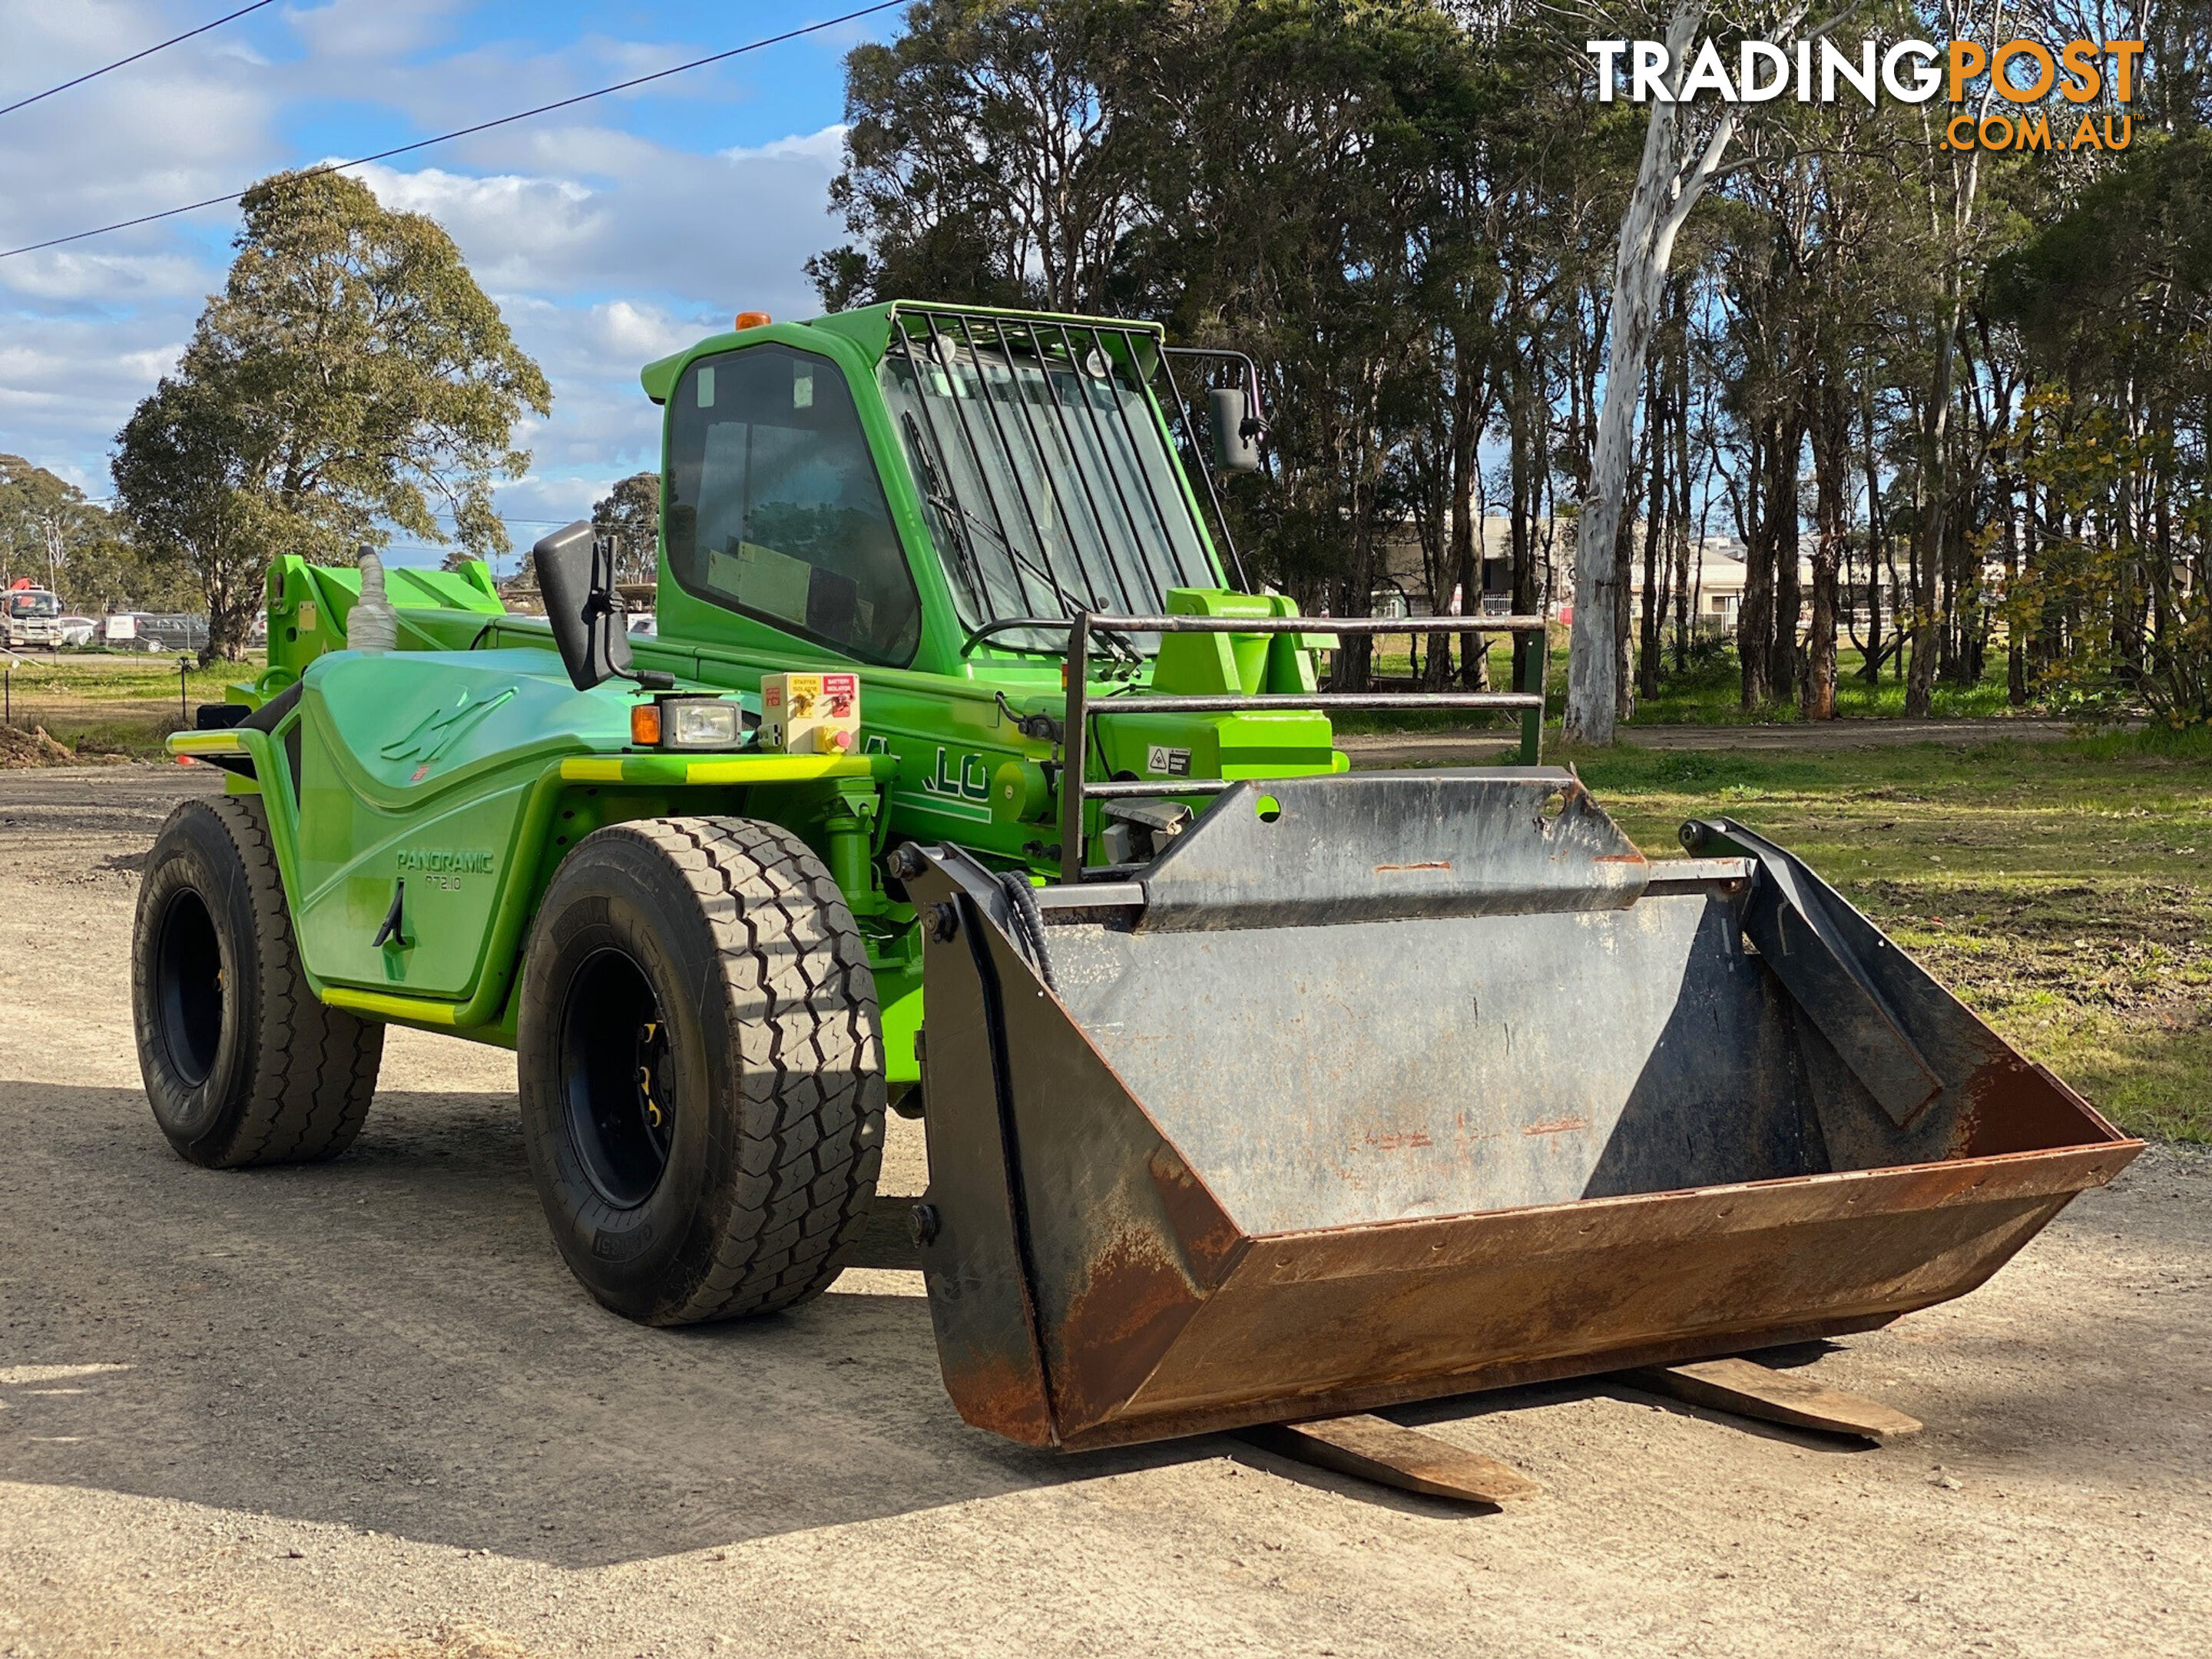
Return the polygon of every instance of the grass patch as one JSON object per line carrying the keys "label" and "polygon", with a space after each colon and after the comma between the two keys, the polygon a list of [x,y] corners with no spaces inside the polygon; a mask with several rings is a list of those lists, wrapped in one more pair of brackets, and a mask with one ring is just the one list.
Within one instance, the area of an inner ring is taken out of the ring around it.
{"label": "grass patch", "polygon": [[[1759,711],[1746,711],[1741,705],[1741,669],[1732,648],[1690,665],[1683,673],[1665,675],[1656,698],[1639,699],[1630,726],[1670,724],[1792,724],[1802,720],[1796,703]],[[1838,653],[1837,713],[1841,718],[1896,718],[1905,714],[1905,687],[1888,666],[1877,684],[1863,678],[1863,653],[1844,647]],[[1931,714],[1941,719],[1993,717],[2031,711],[2013,709],[2008,699],[2003,656],[1993,653],[1981,682],[1968,685],[1937,684],[1931,691]],[[1554,684],[1565,682],[1564,652],[1552,664]]]}
{"label": "grass patch", "polygon": [[24,731],[41,726],[63,744],[86,753],[159,758],[167,733],[191,724],[191,711],[200,704],[222,702],[227,684],[252,678],[262,664],[258,656],[247,662],[187,669],[180,692],[177,659],[168,655],[131,656],[88,653],[20,655],[7,681],[8,723]]}
{"label": "grass patch", "polygon": [[[1741,707],[1741,669],[1731,645],[1663,676],[1658,696],[1640,700],[1626,725],[1784,725],[1800,723],[1802,716],[1795,702],[1753,711]],[[1847,647],[1838,650],[1838,714],[1843,718],[1897,718],[1905,713],[1904,686],[1888,666],[1877,684],[1861,678],[1864,653]],[[1931,714],[1936,719],[1976,718],[2048,713],[2034,706],[2015,710],[2008,701],[2003,655],[1992,652],[1983,680],[1969,686],[1939,684],[1932,689]],[[1338,729],[1349,733],[1484,727],[1481,718],[1442,711],[1364,711],[1337,717]],[[1553,627],[1547,670],[1547,711],[1553,722],[1564,713],[1568,656],[1567,629]],[[1494,690],[1510,688],[1511,644],[1501,638],[1489,647],[1490,684]],[[1404,650],[1379,649],[1375,659],[1377,676],[1401,680],[1411,673],[1411,657]],[[1398,641],[1385,635],[1377,642],[1385,647]]]}
{"label": "grass patch", "polygon": [[1331,710],[1328,716],[1333,732],[1340,735],[1369,735],[1390,733],[1496,730],[1502,738],[1518,733],[1518,715],[1491,714],[1462,709],[1380,710],[1363,709]]}
{"label": "grass patch", "polygon": [[2059,1072],[2130,1131],[2171,1139],[2212,1142],[2212,737],[2202,732],[2110,734],[2065,742],[1792,753],[1622,750],[1564,753],[1629,834],[1655,856],[1674,851],[1679,825],[1691,817],[1730,816],[1800,854],[2021,1050]]}

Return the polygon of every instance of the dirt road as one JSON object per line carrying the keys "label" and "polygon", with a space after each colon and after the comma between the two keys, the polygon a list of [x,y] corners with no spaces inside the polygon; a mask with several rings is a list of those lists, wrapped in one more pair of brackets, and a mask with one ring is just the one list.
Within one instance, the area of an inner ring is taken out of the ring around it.
{"label": "dirt road", "polygon": [[[1285,1464],[1224,1437],[1065,1461],[1026,1453],[962,1426],[941,1393],[920,1283],[887,1229],[867,1267],[794,1316],[701,1332],[649,1332],[605,1316],[574,1286],[546,1241],[517,1134],[507,1056],[396,1033],[377,1109],[355,1152],[324,1167],[230,1176],[188,1169],[167,1152],[141,1099],[129,1030],[126,945],[139,854],[172,798],[205,775],[137,768],[0,775],[0,1655],[477,1656],[933,1655],[2197,1655],[2212,1625],[2212,1162],[2152,1153],[2113,1189],[2087,1195],[1988,1288],[1818,1358],[1818,1373],[1927,1419],[1924,1437],[1877,1451],[1741,1425],[1605,1388],[1562,1387],[1443,1403],[1402,1417],[1526,1468],[1547,1493],[1505,1513],[1472,1516]],[[902,1123],[890,1189],[920,1190],[918,1146]]]}

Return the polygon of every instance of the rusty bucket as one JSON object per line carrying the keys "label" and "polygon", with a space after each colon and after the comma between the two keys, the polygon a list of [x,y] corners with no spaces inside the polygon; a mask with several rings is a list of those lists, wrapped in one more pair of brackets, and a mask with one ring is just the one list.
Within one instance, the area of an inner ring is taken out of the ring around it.
{"label": "rusty bucket", "polygon": [[1321,777],[1237,784],[1135,878],[1025,891],[953,848],[925,853],[907,886],[926,920],[923,1083],[931,1185],[915,1218],[945,1379],[963,1419],[1023,1443],[1074,1449],[1363,1410],[1470,1390],[1708,1357],[1870,1328],[1980,1285],[2083,1188],[2111,1180],[2140,1150],[2048,1072],[2020,1056],[1798,860],[1728,819],[1684,826],[1691,857],[1648,861],[1568,772],[1534,769]]}

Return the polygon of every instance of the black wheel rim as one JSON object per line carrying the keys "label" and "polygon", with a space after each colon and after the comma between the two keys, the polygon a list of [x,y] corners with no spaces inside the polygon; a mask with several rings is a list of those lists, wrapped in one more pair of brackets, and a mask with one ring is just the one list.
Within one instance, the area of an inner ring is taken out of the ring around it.
{"label": "black wheel rim", "polygon": [[610,947],[586,959],[569,987],[561,1024],[561,1079],[569,1138],[589,1180],[604,1200],[619,1209],[643,1205],[657,1188],[667,1165],[675,1119],[667,1026],[658,999],[642,968],[624,951]]}
{"label": "black wheel rim", "polygon": [[214,1066],[223,1030],[223,979],[220,945],[212,917],[200,894],[188,889],[174,893],[162,916],[155,954],[156,984],[154,1002],[169,1065],[189,1088],[205,1084]]}

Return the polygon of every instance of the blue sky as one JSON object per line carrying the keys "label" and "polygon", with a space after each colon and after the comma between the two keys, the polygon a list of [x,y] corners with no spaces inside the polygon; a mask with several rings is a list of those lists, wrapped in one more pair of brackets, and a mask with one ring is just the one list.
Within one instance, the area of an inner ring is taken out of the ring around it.
{"label": "blue sky", "polygon": [[[613,479],[656,462],[657,427],[635,379],[641,364],[720,326],[738,308],[809,315],[816,307],[802,261],[843,236],[826,210],[826,190],[840,163],[843,54],[859,41],[895,33],[901,14],[895,10],[617,96],[357,171],[388,205],[426,212],[443,222],[554,386],[553,416],[519,434],[536,457],[530,477],[500,493],[519,550],[550,523],[580,516]],[[567,0],[333,0],[332,4],[279,4],[0,119],[0,246],[15,246],[236,189],[277,168],[356,155],[571,94],[855,9],[866,0],[661,0],[653,5],[567,3]],[[206,295],[221,285],[235,210],[213,210],[0,263],[0,452],[21,454],[101,495],[112,435],[181,350]],[[244,0],[0,0],[0,105],[231,11]],[[400,559],[435,562],[435,552],[397,549]]]}

